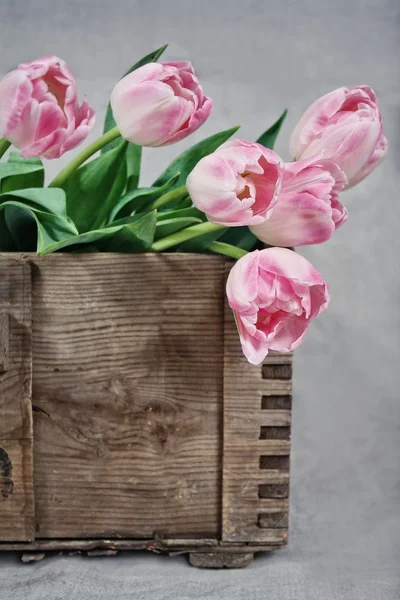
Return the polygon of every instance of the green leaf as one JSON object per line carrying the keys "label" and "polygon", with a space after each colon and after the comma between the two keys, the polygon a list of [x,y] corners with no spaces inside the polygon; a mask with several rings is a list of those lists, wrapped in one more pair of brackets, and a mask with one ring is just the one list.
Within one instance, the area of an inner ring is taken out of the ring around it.
{"label": "green leaf", "polygon": [[126,165],[124,160],[127,144],[124,143],[82,166],[69,177],[65,183],[64,187],[67,199],[67,214],[72,218],[80,232],[86,232],[91,229],[98,218],[100,213],[105,212],[108,206],[112,212],[114,202],[125,185],[126,175]]}
{"label": "green leaf", "polygon": [[[0,211],[3,211],[9,207],[16,207],[28,212],[35,219],[37,227],[37,251],[40,255],[46,247],[60,241],[76,236],[77,232],[75,228],[67,221],[53,214],[47,213],[15,200],[1,202]],[[24,228],[27,226],[26,222],[20,221],[14,219],[12,235],[17,248],[21,250],[28,251],[34,249],[29,246],[31,236],[27,242],[28,247],[21,248],[22,232],[17,233],[16,229],[19,224]],[[7,226],[7,221],[4,217],[0,225],[0,236],[4,226]]]}
{"label": "green leaf", "polygon": [[202,221],[206,220],[205,214],[194,206],[191,207],[172,211],[158,212],[157,217],[157,222],[160,222],[166,220],[178,218],[184,218],[193,217]]}
{"label": "green leaf", "polygon": [[287,109],[285,109],[282,114],[276,122],[257,139],[257,142],[268,148],[273,149],[275,142],[287,114]]}
{"label": "green leaf", "polygon": [[156,240],[163,238],[175,232],[197,223],[201,223],[203,221],[201,219],[194,217],[186,217],[182,218],[174,218],[162,220],[157,222],[157,225],[155,235]]}
{"label": "green leaf", "polygon": [[[167,45],[165,45],[150,53],[144,57],[132,66],[121,78],[121,79],[130,73],[139,68],[149,63],[157,61],[163,53],[167,47]],[[103,132],[105,133],[116,126],[115,120],[114,120],[110,103],[107,108],[105,119]],[[107,148],[102,149],[102,153],[106,152],[119,144],[118,139],[108,145]]]}
{"label": "green leaf", "polygon": [[8,204],[10,205],[5,205],[2,211],[5,224],[14,241],[16,250],[24,252],[35,252],[37,249],[37,223],[30,210],[28,210],[19,206]]}
{"label": "green leaf", "polygon": [[0,246],[2,250],[13,250],[30,251],[35,249],[36,242],[53,236],[51,229],[62,239],[72,235],[76,235],[77,231],[73,223],[66,216],[66,204],[64,191],[56,188],[33,188],[10,192],[0,195]]}
{"label": "green leaf", "polygon": [[134,190],[138,188],[139,182],[141,162],[142,151],[142,147],[131,143],[129,143],[127,149],[126,156],[127,174],[127,178],[126,191],[128,192]]}
{"label": "green leaf", "polygon": [[[150,247],[154,239],[156,224],[156,211],[137,218],[129,223],[121,224],[76,235],[68,239],[49,245],[41,250],[40,254],[42,255],[66,248],[77,247],[81,248],[96,242],[96,250],[107,252],[142,252]],[[90,251],[90,248],[85,248],[86,251]]]}
{"label": "green leaf", "polygon": [[54,214],[67,221],[66,204],[66,199],[64,190],[57,188],[32,188],[8,192],[0,195],[0,206],[11,198],[12,200],[16,198],[20,201],[23,200],[28,207],[34,210],[38,210]]}
{"label": "green leaf", "polygon": [[208,155],[213,152],[223,143],[231,137],[240,127],[235,127],[216,134],[196,144],[178,156],[152,185],[157,187],[163,185],[174,176],[179,173],[179,176],[171,189],[185,185],[187,177],[192,170],[201,158]]}
{"label": "green leaf", "polygon": [[11,152],[6,163],[0,163],[1,192],[3,193],[24,188],[43,187],[44,183],[44,168],[40,159],[36,158],[22,158],[18,152]]}
{"label": "green leaf", "polygon": [[219,239],[224,233],[227,229],[223,229],[211,232],[195,237],[181,244],[181,245],[175,248],[177,252],[192,253],[202,253],[206,252],[209,245],[213,242]]}
{"label": "green leaf", "polygon": [[172,188],[179,177],[179,173],[178,173],[164,184],[160,187],[138,188],[124,195],[114,206],[110,215],[109,222],[131,215],[133,211],[141,209],[144,206],[157,199]]}
{"label": "green leaf", "polygon": [[219,241],[250,251],[254,249],[257,245],[259,243],[259,239],[253,234],[247,226],[243,226],[239,227],[232,227],[228,229],[220,239]]}

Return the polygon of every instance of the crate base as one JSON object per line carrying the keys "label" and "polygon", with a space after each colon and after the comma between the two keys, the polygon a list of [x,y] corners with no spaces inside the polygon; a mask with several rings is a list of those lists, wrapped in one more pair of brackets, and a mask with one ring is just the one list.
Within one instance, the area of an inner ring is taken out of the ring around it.
{"label": "crate base", "polygon": [[239,568],[247,566],[252,562],[255,553],[277,550],[280,546],[274,545],[242,544],[232,544],[220,542],[214,539],[198,539],[194,540],[184,539],[161,539],[155,538],[151,540],[125,540],[111,539],[79,540],[38,540],[28,543],[0,543],[0,551],[14,551],[22,553],[23,562],[34,562],[44,559],[46,552],[85,553],[91,556],[113,556],[121,551],[145,550],[159,554],[163,553],[172,556],[187,554],[191,566],[206,568]]}

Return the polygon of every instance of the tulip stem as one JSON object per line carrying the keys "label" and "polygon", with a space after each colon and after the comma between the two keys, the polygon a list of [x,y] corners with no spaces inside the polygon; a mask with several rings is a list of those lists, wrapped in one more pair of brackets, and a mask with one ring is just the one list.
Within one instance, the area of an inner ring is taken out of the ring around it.
{"label": "tulip stem", "polygon": [[249,252],[245,250],[226,243],[215,241],[208,246],[207,249],[215,253],[221,254],[237,260],[241,258]]}
{"label": "tulip stem", "polygon": [[196,237],[215,231],[227,229],[226,227],[208,222],[204,222],[199,224],[189,227],[174,233],[153,243],[151,250],[155,252],[161,252],[172,247]]}
{"label": "tulip stem", "polygon": [[156,209],[158,210],[173,201],[178,201],[186,197],[188,194],[187,188],[185,186],[181,186],[171,191],[166,193],[146,206],[146,209],[149,211]]}
{"label": "tulip stem", "polygon": [[69,177],[73,173],[89,158],[106,145],[120,136],[120,133],[117,127],[115,127],[104,134],[83,150],[68,163],[52,181],[49,185],[49,187],[62,187],[65,182]]}
{"label": "tulip stem", "polygon": [[11,142],[4,138],[1,138],[0,141],[0,158],[2,157],[11,145]]}

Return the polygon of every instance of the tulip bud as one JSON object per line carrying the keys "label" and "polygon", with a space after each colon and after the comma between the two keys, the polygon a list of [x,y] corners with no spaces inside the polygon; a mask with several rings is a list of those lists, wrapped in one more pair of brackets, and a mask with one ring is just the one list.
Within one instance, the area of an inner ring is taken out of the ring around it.
{"label": "tulip bud", "polygon": [[277,200],[282,178],[283,163],[277,154],[257,143],[243,141],[236,139],[227,142],[221,146],[213,153],[200,160],[187,179],[186,185],[194,205],[200,210],[204,212],[210,222],[224,226],[256,225],[264,222]]}
{"label": "tulip bud", "polygon": [[0,134],[20,150],[23,157],[44,157],[50,159],[56,158],[80,144],[87,136],[94,123],[95,113],[85,100],[80,107],[78,102],[75,79],[65,61],[51,55],[28,63],[23,63],[4,77],[0,82]]}
{"label": "tulip bud", "polygon": [[[297,160],[319,155],[334,161],[346,175],[350,186],[360,180],[359,173],[365,173],[365,169],[375,151],[380,144],[382,133],[382,122],[376,96],[373,90],[367,86],[348,88],[340,88],[331,92],[315,101],[306,111],[294,129],[290,141],[290,150],[293,157]],[[368,173],[377,165],[376,161],[368,171]]]}
{"label": "tulip bud", "polygon": [[113,115],[122,137],[135,144],[143,146],[163,146],[180,141],[198,129],[206,120],[211,113],[212,105],[211,99],[204,95],[202,88],[189,61],[163,63],[149,63],[132,72],[120,80],[113,89],[111,96],[111,104]]}
{"label": "tulip bud", "polygon": [[289,247],[322,243],[330,238],[336,229],[346,221],[348,216],[347,211],[338,198],[338,193],[343,189],[347,182],[345,175],[333,161],[316,157],[285,164],[281,191],[268,219],[262,224],[251,227],[251,231],[261,240],[269,245]]}
{"label": "tulip bud", "polygon": [[234,312],[243,351],[249,362],[256,365],[260,364],[270,351],[286,352],[296,349],[301,343],[311,320],[326,310],[330,299],[328,287],[319,272],[302,256],[286,248],[269,248],[264,250],[251,252],[239,259],[230,272],[227,283],[227,291],[228,303]]}

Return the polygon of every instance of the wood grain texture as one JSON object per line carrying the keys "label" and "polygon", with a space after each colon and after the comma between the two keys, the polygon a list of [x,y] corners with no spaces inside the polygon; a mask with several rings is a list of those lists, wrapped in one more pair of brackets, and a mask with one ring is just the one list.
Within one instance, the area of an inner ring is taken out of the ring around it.
{"label": "wood grain texture", "polygon": [[33,281],[33,400],[35,435],[34,460],[37,538],[150,537],[157,533],[189,538],[219,536],[221,512],[221,452],[222,410],[224,258],[211,256],[167,254],[158,255],[56,254],[42,258],[32,257]]}
{"label": "wood grain texture", "polygon": [[0,539],[11,541],[33,540],[34,536],[34,509],[32,467],[32,420],[31,397],[32,361],[31,336],[31,276],[30,267],[24,259],[0,253]]}
{"label": "wood grain texture", "polygon": [[0,540],[5,541],[28,541],[34,539],[34,503],[32,479],[32,440],[6,440],[0,439]]}
{"label": "wood grain texture", "polygon": [[4,374],[8,370],[9,366],[9,344],[10,340],[9,323],[10,317],[8,312],[0,313],[0,374]]}
{"label": "wood grain texture", "polygon": [[[223,501],[222,540],[229,542],[245,542],[285,544],[288,536],[289,482],[290,429],[291,409],[291,369],[292,355],[270,353],[261,367],[251,366],[242,355],[232,311],[225,302],[224,355],[224,398],[223,421],[224,425],[223,464]],[[226,264],[227,276],[232,265]]]}
{"label": "wood grain texture", "polygon": [[203,568],[242,568],[250,565],[253,561],[254,557],[254,553],[231,553],[227,552],[223,553],[216,553],[213,552],[209,553],[189,553],[189,561],[192,566]]}
{"label": "wood grain texture", "polygon": [[0,331],[0,357],[2,365],[0,372],[0,439],[32,439],[31,396],[32,351],[31,344],[31,277],[30,266],[23,259],[7,254],[0,254],[0,312],[2,324]]}

